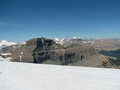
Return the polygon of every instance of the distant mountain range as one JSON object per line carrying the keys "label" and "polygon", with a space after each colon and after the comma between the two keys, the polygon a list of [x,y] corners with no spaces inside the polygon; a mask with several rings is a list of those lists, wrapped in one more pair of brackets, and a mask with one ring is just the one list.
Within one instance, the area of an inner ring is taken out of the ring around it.
{"label": "distant mountain range", "polygon": [[102,49],[106,49],[104,50],[111,49],[115,49],[120,48],[118,44],[117,46],[115,43],[119,44],[119,41],[107,40],[109,39],[105,40],[96,39],[94,40],[87,40],[79,38],[72,38],[58,39],[58,38],[53,40],[51,39],[43,38],[43,37],[41,38],[34,38],[27,41],[25,45],[23,45],[20,47],[13,50],[12,49],[11,56],[12,57],[11,61],[18,62],[36,63],[50,64],[65,65],[83,66],[98,67],[115,68],[120,68],[120,64],[119,62],[120,60],[116,58],[118,57],[107,56],[98,52],[99,51]]}
{"label": "distant mountain range", "polygon": [[[55,41],[57,44],[64,45],[62,46],[66,47],[73,43],[76,44],[81,45],[85,45],[86,46],[87,45],[92,46],[96,49],[102,50],[100,49],[105,50],[115,50],[120,49],[120,39],[83,39],[80,37],[73,37],[71,38],[55,38],[51,40]],[[22,45],[25,45],[26,42],[9,42],[5,40],[2,40],[0,43],[0,53],[5,52],[5,53],[8,52],[12,52],[10,51],[16,48],[18,48]]]}
{"label": "distant mountain range", "polygon": [[[81,40],[83,39],[79,37],[73,37],[71,38],[61,38],[63,39],[59,38],[54,38],[53,40],[57,43],[62,45],[63,44],[67,43],[68,42],[72,42],[70,43],[75,42],[73,43],[77,42],[75,43],[79,42],[82,42],[83,41],[83,43],[91,43],[91,41],[85,40]],[[24,44],[23,45],[27,42],[9,42],[5,40],[2,40],[0,43],[0,49],[6,47],[15,45],[13,46],[18,45]],[[92,41],[92,43],[93,43],[93,42]]]}
{"label": "distant mountain range", "polygon": [[18,43],[13,42],[9,42],[5,40],[2,40],[0,43],[0,48],[3,48],[7,46],[16,45]]}
{"label": "distant mountain range", "polygon": [[25,44],[25,42],[9,42],[5,40],[2,40],[0,43],[0,49],[5,47],[12,46]]}
{"label": "distant mountain range", "polygon": [[[83,39],[79,37],[74,37],[72,38],[61,38],[63,39],[57,38],[52,39],[42,38],[35,38],[31,39],[26,42],[16,43],[18,42],[9,42],[5,40],[1,41],[0,44],[0,55],[5,58],[16,62],[22,62],[39,63],[50,64],[69,65],[85,66],[104,67],[116,68],[120,68],[120,58],[119,58],[115,56],[119,56],[119,53],[120,52],[115,53],[117,49],[119,51],[120,47],[120,39]],[[112,56],[111,54],[111,50],[115,50],[112,52]]]}

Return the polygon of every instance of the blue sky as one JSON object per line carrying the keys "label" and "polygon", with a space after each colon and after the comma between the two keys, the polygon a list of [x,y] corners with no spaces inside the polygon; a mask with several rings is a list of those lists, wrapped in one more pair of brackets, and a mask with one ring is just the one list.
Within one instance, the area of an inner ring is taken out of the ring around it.
{"label": "blue sky", "polygon": [[53,38],[57,37],[59,38],[68,37],[79,36],[83,38],[120,38],[120,0],[0,0],[0,40],[7,39],[5,40],[12,41],[22,41],[27,40],[32,38],[41,37]]}

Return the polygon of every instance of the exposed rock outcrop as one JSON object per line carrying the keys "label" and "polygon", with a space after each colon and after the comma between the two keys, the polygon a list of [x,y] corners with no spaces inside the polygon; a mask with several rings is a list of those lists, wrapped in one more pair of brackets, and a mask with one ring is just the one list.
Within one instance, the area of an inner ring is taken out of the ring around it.
{"label": "exposed rock outcrop", "polygon": [[21,47],[16,49],[12,51],[12,61],[23,62],[31,62],[31,64],[34,60],[32,55],[34,50],[35,50],[35,49],[37,45],[37,37],[36,39],[32,39],[26,42],[26,44],[21,46]]}
{"label": "exposed rock outcrop", "polygon": [[26,44],[17,49],[12,52],[12,61],[23,62],[40,63],[49,64],[66,65],[71,65],[84,66],[101,67],[109,67],[116,68],[116,65],[107,59],[108,57],[103,56],[105,55],[101,55],[95,51],[95,50],[90,44],[90,47],[88,43],[88,45],[73,43],[68,44],[64,46],[65,45],[61,45],[54,42],[53,40],[44,38],[35,38],[37,39],[32,39],[26,42]]}
{"label": "exposed rock outcrop", "polygon": [[[67,64],[74,63],[80,60],[87,59],[87,57],[96,53],[94,49],[95,48],[89,47],[85,47],[80,45],[72,44],[66,47],[61,46],[63,45],[56,44],[53,40],[41,38],[42,39],[38,39],[38,41],[36,49],[33,51],[34,63],[46,63],[44,62],[48,63],[48,62],[52,64],[54,62],[56,64],[69,65]],[[51,60],[52,62],[52,63],[50,62]]]}

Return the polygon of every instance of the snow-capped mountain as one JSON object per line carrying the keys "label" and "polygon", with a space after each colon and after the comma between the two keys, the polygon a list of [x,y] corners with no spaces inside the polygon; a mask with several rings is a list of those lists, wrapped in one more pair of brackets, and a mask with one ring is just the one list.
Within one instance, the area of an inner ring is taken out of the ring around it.
{"label": "snow-capped mountain", "polygon": [[2,40],[0,43],[0,49],[6,47],[16,45],[21,45],[26,43],[24,42],[19,43],[17,42],[9,42],[5,40]]}
{"label": "snow-capped mountain", "polygon": [[10,60],[12,59],[11,54],[12,56],[11,51],[12,51],[16,49],[17,48],[21,47],[21,45],[23,45],[27,42],[9,42],[5,40],[2,40],[0,43],[0,55],[4,57],[5,59]]}
{"label": "snow-capped mountain", "polygon": [[61,38],[63,39],[58,38],[54,38],[56,39],[52,39],[58,44],[62,44],[60,45],[64,44],[64,43],[69,41],[71,39],[67,38]]}
{"label": "snow-capped mountain", "polygon": [[0,48],[6,47],[7,46],[16,45],[18,43],[13,42],[9,42],[5,40],[2,40],[0,43]]}
{"label": "snow-capped mountain", "polygon": [[64,38],[60,39],[62,38],[57,38],[53,39],[56,43],[61,44],[61,45],[67,42],[73,42],[77,40],[77,41],[81,41],[83,40],[79,37],[74,37],[70,38]]}
{"label": "snow-capped mountain", "polygon": [[72,39],[81,39],[81,37],[72,37]]}
{"label": "snow-capped mountain", "polygon": [[70,38],[64,38],[60,39],[62,38],[57,38],[53,39],[55,42],[62,45],[66,43],[74,43],[81,44],[79,43],[88,44],[94,44],[95,42],[95,40],[88,39],[90,40],[86,39],[82,39],[81,37],[74,37]]}

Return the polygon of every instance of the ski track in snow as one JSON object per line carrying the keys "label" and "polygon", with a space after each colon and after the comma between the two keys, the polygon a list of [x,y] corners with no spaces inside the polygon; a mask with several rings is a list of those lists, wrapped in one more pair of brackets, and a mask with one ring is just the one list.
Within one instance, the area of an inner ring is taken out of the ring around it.
{"label": "ski track in snow", "polygon": [[120,70],[118,69],[109,69],[99,68],[83,67],[65,66],[50,65],[38,64],[21,63],[9,62],[0,62],[0,90],[120,90]]}

